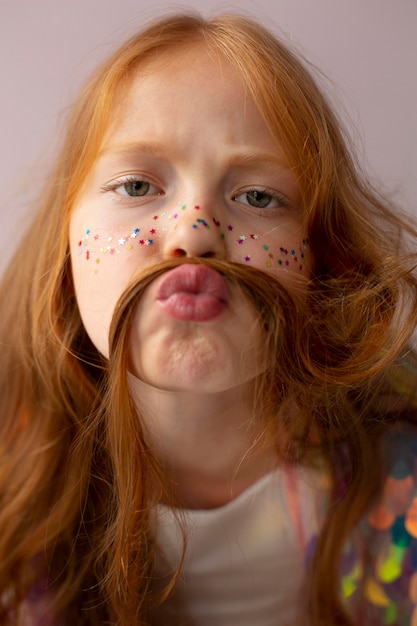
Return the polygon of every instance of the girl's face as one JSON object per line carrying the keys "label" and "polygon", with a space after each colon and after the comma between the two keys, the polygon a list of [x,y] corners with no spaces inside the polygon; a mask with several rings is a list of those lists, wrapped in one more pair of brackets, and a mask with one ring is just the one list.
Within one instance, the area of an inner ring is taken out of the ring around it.
{"label": "girl's face", "polygon": [[[185,257],[212,257],[237,262],[269,272],[290,287],[308,277],[306,242],[297,183],[258,110],[234,69],[224,60],[202,48],[194,47],[148,63],[142,67],[126,92],[121,93],[97,160],[83,188],[71,218],[70,241],[73,274],[77,299],[84,325],[93,342],[102,354],[108,356],[108,330],[117,300],[135,275],[163,260]],[[148,383],[168,389],[226,389],[257,375],[256,358],[263,345],[255,313],[240,293],[216,273],[201,266],[187,264],[161,276],[151,283],[138,304],[132,326],[130,353],[133,372]]]}

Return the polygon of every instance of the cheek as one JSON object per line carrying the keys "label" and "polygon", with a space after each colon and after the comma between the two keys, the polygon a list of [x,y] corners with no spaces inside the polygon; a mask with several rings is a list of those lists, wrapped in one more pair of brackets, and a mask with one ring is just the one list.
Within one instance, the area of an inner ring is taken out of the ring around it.
{"label": "cheek", "polygon": [[145,266],[148,258],[153,256],[153,244],[149,239],[141,245],[136,239],[138,234],[135,228],[121,234],[117,232],[110,232],[103,228],[99,228],[79,226],[71,229],[72,240],[70,242],[72,271],[77,302],[85,329],[96,348],[106,357],[108,357],[108,342],[110,323],[118,300],[140,265]]}
{"label": "cheek", "polygon": [[[269,228],[265,233],[265,228],[249,227],[247,223],[241,224],[238,220],[204,216],[204,208],[197,206],[190,209],[184,204],[180,204],[177,209],[171,212],[163,211],[137,223],[132,223],[108,230],[100,225],[96,226],[89,225],[85,228],[80,228],[74,239],[75,254],[88,263],[96,266],[97,271],[120,258],[146,260],[159,256],[161,252],[161,245],[175,225],[183,220],[185,211],[190,231],[190,237],[202,237],[207,229],[215,229],[219,238],[224,240],[228,256],[230,260],[282,275],[297,274],[308,277],[308,243],[299,225]],[[190,210],[193,214],[190,220]]]}
{"label": "cheek", "polygon": [[276,234],[270,235],[257,232],[241,232],[241,228],[239,236],[234,235],[229,231],[225,237],[232,260],[280,275],[295,274],[307,276],[308,272],[307,254],[308,242],[301,234],[284,232],[281,236]]}

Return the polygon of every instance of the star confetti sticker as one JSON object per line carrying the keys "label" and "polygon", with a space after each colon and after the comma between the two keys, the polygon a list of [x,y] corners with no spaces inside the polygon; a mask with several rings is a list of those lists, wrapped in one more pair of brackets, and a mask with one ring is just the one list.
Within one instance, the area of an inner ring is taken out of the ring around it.
{"label": "star confetti sticker", "polygon": [[245,262],[249,262],[251,259],[251,257],[249,256],[245,256],[244,258]]}
{"label": "star confetti sticker", "polygon": [[118,240],[118,244],[120,245],[124,245],[126,243],[126,239],[125,238],[121,238]]}
{"label": "star confetti sticker", "polygon": [[156,233],[156,229],[152,228],[150,231],[151,234],[155,234]]}
{"label": "star confetti sticker", "polygon": [[258,240],[259,239],[259,235],[257,234],[250,234],[251,239],[256,240]]}
{"label": "star confetti sticker", "polygon": [[227,229],[230,231],[233,231],[233,226],[232,225],[228,225]]}

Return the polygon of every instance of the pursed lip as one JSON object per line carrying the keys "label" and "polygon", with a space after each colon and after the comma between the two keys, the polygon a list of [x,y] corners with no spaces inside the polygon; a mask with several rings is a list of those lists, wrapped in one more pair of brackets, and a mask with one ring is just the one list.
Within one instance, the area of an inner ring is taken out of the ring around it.
{"label": "pursed lip", "polygon": [[156,299],[159,304],[170,316],[183,321],[193,321],[200,322],[209,321],[219,316],[228,306],[229,296],[225,280],[219,273],[204,265],[186,264],[169,271],[161,282],[157,291]]}

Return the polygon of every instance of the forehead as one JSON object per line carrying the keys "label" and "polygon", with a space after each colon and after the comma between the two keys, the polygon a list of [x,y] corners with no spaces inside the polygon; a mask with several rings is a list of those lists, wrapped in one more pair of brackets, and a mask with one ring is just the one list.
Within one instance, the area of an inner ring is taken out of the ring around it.
{"label": "forehead", "polygon": [[[158,132],[158,120],[164,121],[164,133],[169,123],[185,132],[185,127],[191,125],[194,117],[207,120],[200,126],[200,133],[210,132],[210,124],[221,120],[236,131],[241,132],[243,127],[251,126],[254,132],[258,132],[265,137],[270,135],[263,118],[251,96],[240,73],[219,51],[202,44],[192,44],[174,51],[160,53],[158,56],[140,63],[132,74],[124,82],[117,91],[111,114],[110,121],[103,143],[104,144],[130,122],[140,124],[145,117],[148,131]],[[241,120],[241,129],[236,121]]]}

